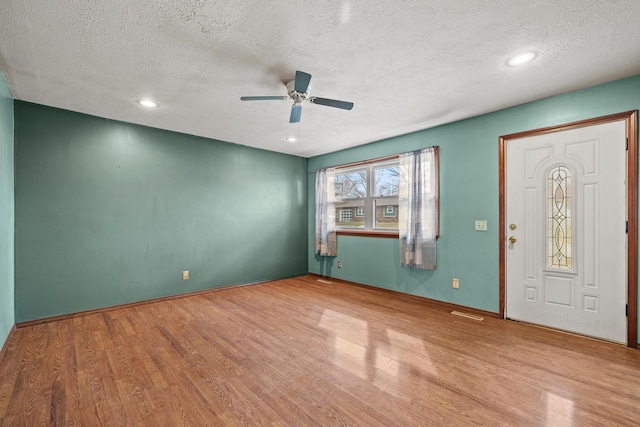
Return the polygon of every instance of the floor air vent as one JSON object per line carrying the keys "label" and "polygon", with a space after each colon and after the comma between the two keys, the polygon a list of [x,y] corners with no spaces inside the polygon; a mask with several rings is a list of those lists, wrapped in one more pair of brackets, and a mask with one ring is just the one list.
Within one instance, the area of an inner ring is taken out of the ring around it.
{"label": "floor air vent", "polygon": [[483,321],[485,319],[482,317],[478,316],[461,312],[456,311],[452,311],[451,314],[479,321]]}

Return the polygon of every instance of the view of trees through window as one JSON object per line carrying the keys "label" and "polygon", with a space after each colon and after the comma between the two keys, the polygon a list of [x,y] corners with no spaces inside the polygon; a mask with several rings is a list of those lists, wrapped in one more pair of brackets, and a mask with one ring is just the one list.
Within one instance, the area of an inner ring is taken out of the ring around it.
{"label": "view of trees through window", "polygon": [[375,196],[398,196],[399,174],[399,169],[398,164],[394,166],[390,166],[375,168]]}
{"label": "view of trees through window", "polygon": [[361,170],[359,171],[349,172],[342,174],[336,174],[335,178],[336,192],[336,197],[343,199],[361,198],[366,197],[367,181],[367,175],[366,170]]}
{"label": "view of trees through window", "polygon": [[336,170],[335,179],[336,213],[336,227],[344,229],[381,230],[398,230],[398,217],[397,213],[398,201],[399,173],[398,159],[377,163],[372,163]]}

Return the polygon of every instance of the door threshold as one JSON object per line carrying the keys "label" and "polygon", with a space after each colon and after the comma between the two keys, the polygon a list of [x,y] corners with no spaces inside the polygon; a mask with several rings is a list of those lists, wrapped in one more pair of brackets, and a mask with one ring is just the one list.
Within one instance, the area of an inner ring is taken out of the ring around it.
{"label": "door threshold", "polygon": [[577,337],[589,339],[595,341],[609,343],[621,346],[627,347],[627,343],[621,342],[616,341],[598,337],[588,335],[566,330],[561,329],[520,320],[510,318],[506,316],[505,320],[507,320],[534,327],[560,333]]}

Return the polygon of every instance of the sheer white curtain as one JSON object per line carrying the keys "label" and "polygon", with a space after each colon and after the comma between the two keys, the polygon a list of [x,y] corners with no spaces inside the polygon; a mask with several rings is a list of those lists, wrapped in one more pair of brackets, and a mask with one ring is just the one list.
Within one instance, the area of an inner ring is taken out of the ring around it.
{"label": "sheer white curtain", "polygon": [[437,200],[437,172],[436,153],[437,147],[430,147],[417,151],[401,154],[399,160],[399,230],[400,256],[401,264],[410,268],[419,269],[436,269]]}
{"label": "sheer white curtain", "polygon": [[315,252],[322,256],[337,256],[337,245],[335,219],[335,186],[334,181],[335,172],[333,168],[328,168],[324,169],[319,169],[316,174],[316,186],[315,190],[316,208],[316,229]]}

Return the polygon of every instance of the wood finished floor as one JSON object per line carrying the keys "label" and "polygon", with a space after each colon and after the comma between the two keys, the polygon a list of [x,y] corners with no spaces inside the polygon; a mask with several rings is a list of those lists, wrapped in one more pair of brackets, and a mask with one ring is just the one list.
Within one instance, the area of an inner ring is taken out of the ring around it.
{"label": "wood finished floor", "polygon": [[342,283],[324,284],[309,276],[142,305],[19,329],[8,342],[6,356],[0,363],[0,426],[71,425],[94,426],[204,426],[225,425],[280,426],[383,425],[387,426],[440,425],[540,426],[637,425],[640,421],[640,351],[489,317],[481,322],[451,315],[449,311],[412,298]]}

